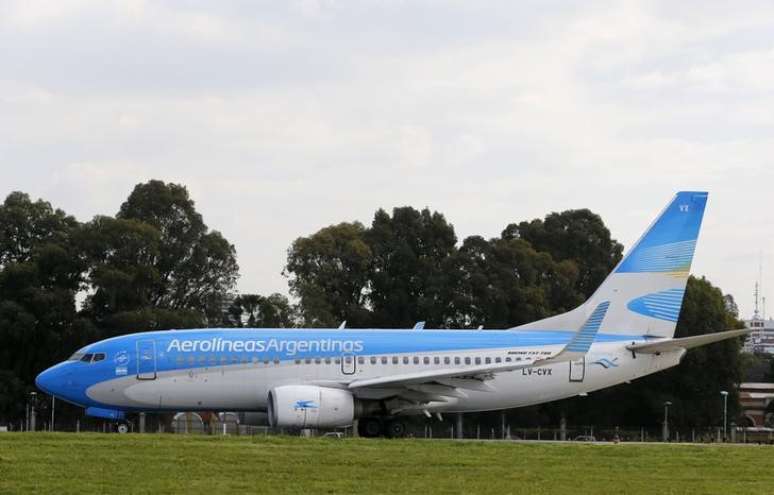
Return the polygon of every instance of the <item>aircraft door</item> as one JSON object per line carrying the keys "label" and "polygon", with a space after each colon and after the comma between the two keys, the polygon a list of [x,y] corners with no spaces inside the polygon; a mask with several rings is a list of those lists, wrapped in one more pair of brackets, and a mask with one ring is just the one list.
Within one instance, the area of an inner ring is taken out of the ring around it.
{"label": "aircraft door", "polygon": [[569,382],[582,382],[585,377],[585,356],[577,360],[569,362]]}
{"label": "aircraft door", "polygon": [[356,370],[356,360],[355,356],[350,354],[346,354],[341,356],[341,370],[343,374],[348,375],[353,375]]}
{"label": "aircraft door", "polygon": [[142,340],[137,342],[137,379],[142,380],[152,380],[156,379],[156,364],[155,341],[151,340]]}

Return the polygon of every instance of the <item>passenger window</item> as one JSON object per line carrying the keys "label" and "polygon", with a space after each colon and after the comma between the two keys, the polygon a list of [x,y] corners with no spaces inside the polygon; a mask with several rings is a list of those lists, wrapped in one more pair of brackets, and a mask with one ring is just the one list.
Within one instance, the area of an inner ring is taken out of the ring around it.
{"label": "passenger window", "polygon": [[189,355],[188,360],[189,365],[194,365],[195,363],[195,358],[194,356],[190,356]]}
{"label": "passenger window", "polygon": [[357,359],[358,364],[364,364],[365,360],[364,357],[360,356]]}
{"label": "passenger window", "polygon": [[249,360],[247,356],[242,356],[241,362],[243,363],[241,364],[247,364]]}
{"label": "passenger window", "polygon": [[455,365],[459,365],[461,364],[461,360],[460,357],[455,357],[454,359],[454,363]]}
{"label": "passenger window", "polygon": [[339,364],[341,363],[341,359],[337,357],[338,358],[335,358],[334,362],[336,363],[334,364]]}
{"label": "passenger window", "polygon": [[215,365],[217,363],[217,359],[216,356],[212,355],[209,357],[209,361],[211,365]]}
{"label": "passenger window", "polygon": [[399,364],[399,358],[397,356],[393,356],[392,359],[392,364],[395,365]]}
{"label": "passenger window", "polygon": [[232,364],[238,364],[239,360],[239,356],[235,355],[233,356],[232,357]]}
{"label": "passenger window", "polygon": [[436,356],[435,358],[434,356],[434,364],[438,365],[439,363],[440,365],[440,357]]}
{"label": "passenger window", "polygon": [[403,364],[405,365],[409,364],[409,358],[408,356],[404,356],[403,359]]}
{"label": "passenger window", "polygon": [[480,357],[476,357],[475,360],[475,364],[477,365],[481,364],[481,359]]}
{"label": "passenger window", "polygon": [[495,363],[501,363],[502,360],[501,357],[496,357],[495,359]]}
{"label": "passenger window", "polygon": [[311,358],[305,358],[304,362],[306,363],[304,364],[311,364]]}
{"label": "passenger window", "polygon": [[413,364],[419,364],[420,360],[419,361],[419,357],[415,356],[413,358]]}
{"label": "passenger window", "polygon": [[198,359],[199,363],[201,364],[205,364],[206,357],[204,355],[200,355]]}
{"label": "passenger window", "polygon": [[252,356],[252,361],[253,365],[257,365],[259,361],[259,358],[254,356],[253,358]]}
{"label": "passenger window", "polygon": [[176,360],[175,361],[178,366],[183,365],[184,363],[184,358],[181,356],[177,356]]}
{"label": "passenger window", "polygon": [[331,359],[330,357],[326,357],[325,360],[325,364],[331,364]]}
{"label": "passenger window", "polygon": [[485,360],[485,364],[491,364],[491,359],[490,357],[486,357]]}
{"label": "passenger window", "polygon": [[301,364],[301,359],[295,359],[295,364],[297,365]]}
{"label": "passenger window", "polygon": [[321,364],[321,358],[318,357],[314,359],[315,363],[316,364]]}
{"label": "passenger window", "polygon": [[469,357],[465,357],[465,363],[466,365],[470,365],[471,363],[471,358]]}
{"label": "passenger window", "polygon": [[280,362],[279,358],[275,356],[273,361],[275,365],[279,365],[280,363]]}
{"label": "passenger window", "polygon": [[385,365],[388,364],[388,358],[386,356],[382,356],[381,359],[381,364]]}
{"label": "passenger window", "polygon": [[508,362],[512,362],[512,358],[509,356],[505,358],[505,361]]}
{"label": "passenger window", "polygon": [[345,363],[350,364],[352,363],[353,359],[351,356],[346,356],[345,359]]}
{"label": "passenger window", "polygon": [[222,355],[220,359],[220,363],[223,365],[228,363],[228,357],[224,355]]}
{"label": "passenger window", "polygon": [[377,358],[375,356],[371,356],[370,359],[370,363],[372,364],[376,364],[377,362]]}
{"label": "passenger window", "polygon": [[445,356],[447,357],[444,357],[444,364],[449,365],[451,362],[451,358],[449,356]]}
{"label": "passenger window", "polygon": [[430,358],[426,356],[423,359],[423,364],[427,365],[430,364]]}

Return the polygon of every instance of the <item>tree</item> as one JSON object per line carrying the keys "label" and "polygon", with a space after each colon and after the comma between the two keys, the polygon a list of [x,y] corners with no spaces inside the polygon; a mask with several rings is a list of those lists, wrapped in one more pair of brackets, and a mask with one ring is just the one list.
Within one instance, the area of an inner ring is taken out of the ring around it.
{"label": "tree", "polygon": [[117,216],[118,220],[133,220],[143,222],[155,228],[159,232],[157,251],[152,267],[157,273],[149,298],[150,305],[159,308],[201,311],[209,318],[219,320],[222,297],[234,286],[238,275],[235,248],[219,232],[208,230],[184,186],[155,180],[134,187],[127,201],[123,203]]}
{"label": "tree", "polygon": [[0,325],[0,390],[11,395],[0,402],[0,418],[7,417],[19,412],[15,404],[23,403],[23,395],[31,389],[34,378],[39,371],[63,359],[74,348],[80,347],[94,335],[94,328],[89,322],[78,317],[75,307],[75,295],[81,286],[84,263],[72,240],[79,227],[77,221],[60,210],[54,210],[50,204],[41,200],[33,201],[24,193],[15,192],[10,194],[0,208]]}
{"label": "tree", "polygon": [[[653,378],[656,386],[670,391],[677,406],[675,412],[677,421],[686,424],[714,425],[719,424],[721,399],[719,392],[723,390],[729,391],[729,417],[734,418],[739,413],[737,385],[741,382],[742,374],[740,351],[743,339],[732,339],[694,349],[687,353],[680,366]],[[725,299],[721,291],[704,278],[690,277],[676,331],[676,337],[684,337],[744,327],[728,309]]]}
{"label": "tree", "polygon": [[115,314],[150,307],[161,277],[156,264],[160,249],[160,232],[151,225],[141,221],[98,216],[84,226],[78,239],[82,249],[89,261],[88,279],[95,292],[87,298],[85,306],[93,318],[100,323]]}
{"label": "tree", "polygon": [[295,314],[286,296],[275,293],[265,297],[257,294],[246,294],[237,296],[227,310],[229,326],[255,328],[286,328],[294,326]]}
{"label": "tree", "polygon": [[418,320],[425,320],[429,326],[442,326],[447,319],[450,309],[451,299],[449,271],[445,269],[456,249],[456,237],[453,226],[447,222],[442,214],[425,209],[419,211],[410,207],[394,208],[391,216],[381,209],[377,211],[366,237],[373,255],[369,300],[373,311],[375,327],[410,327]]}
{"label": "tree", "polygon": [[344,319],[352,326],[367,326],[371,319],[370,311],[366,308],[372,261],[372,251],[366,240],[366,230],[361,223],[342,223],[324,228],[310,236],[296,239],[288,251],[287,264],[283,273],[290,277],[289,284],[292,294],[299,298],[300,315],[306,326],[327,327],[338,326]]}
{"label": "tree", "polygon": [[159,285],[160,275],[156,265],[160,247],[160,232],[153,226],[138,220],[99,216],[83,226],[77,238],[78,245],[88,261],[86,280],[91,292],[85,299],[81,314],[91,320],[98,327],[103,338],[131,332],[175,328],[190,328],[203,326],[205,321],[203,308],[176,308],[160,307],[153,304],[153,298]]}
{"label": "tree", "polygon": [[578,275],[578,269],[574,262],[567,260],[557,264],[549,254],[535,251],[528,242],[517,238],[486,240],[478,236],[467,237],[455,256],[457,273],[454,306],[456,323],[460,326],[471,326],[484,325],[488,328],[506,328],[547,317],[555,313],[570,310],[582,301],[582,297],[573,288]]}
{"label": "tree", "polygon": [[6,198],[0,210],[0,268],[11,263],[21,263],[29,261],[33,258],[35,249],[45,246],[67,246],[70,235],[78,224],[74,217],[68,215],[60,209],[53,209],[49,203],[42,200],[32,201],[28,194],[20,192],[12,192]]}
{"label": "tree", "polygon": [[535,250],[548,253],[557,261],[572,260],[580,269],[576,284],[577,290],[587,298],[591,295],[622,258],[623,246],[611,238],[610,233],[600,216],[587,209],[580,209],[548,214],[544,220],[536,219],[529,222],[525,221],[508,225],[501,235],[503,239],[521,238],[530,243]]}
{"label": "tree", "polygon": [[99,216],[84,226],[77,240],[88,261],[87,281],[92,290],[84,305],[83,313],[93,319],[107,337],[131,331],[141,331],[170,328],[188,328],[222,324],[222,302],[226,293],[234,286],[238,272],[234,247],[217,232],[208,230],[184,186],[154,180],[137,185],[115,218]]}

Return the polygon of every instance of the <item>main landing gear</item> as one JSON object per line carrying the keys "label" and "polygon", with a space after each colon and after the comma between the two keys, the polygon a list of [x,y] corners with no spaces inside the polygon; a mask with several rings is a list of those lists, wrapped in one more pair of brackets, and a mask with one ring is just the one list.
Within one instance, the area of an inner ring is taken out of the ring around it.
{"label": "main landing gear", "polygon": [[115,425],[115,431],[120,434],[124,434],[128,433],[131,429],[130,425],[128,421],[122,420],[123,421],[118,421]]}
{"label": "main landing gear", "polygon": [[383,436],[390,438],[401,438],[405,436],[407,430],[406,423],[400,419],[392,418],[366,417],[368,418],[361,418],[358,423],[358,435],[365,438],[373,438]]}

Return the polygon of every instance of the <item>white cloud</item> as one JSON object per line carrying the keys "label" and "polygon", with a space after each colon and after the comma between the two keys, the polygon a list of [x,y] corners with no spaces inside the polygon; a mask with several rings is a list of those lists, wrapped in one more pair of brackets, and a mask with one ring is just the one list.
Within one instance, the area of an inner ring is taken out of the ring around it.
{"label": "white cloud", "polygon": [[732,9],[704,2],[699,5],[601,2],[517,4],[506,2],[483,5],[460,2],[318,2],[189,4],[141,2],[4,3],[0,14],[0,46],[15,48],[0,52],[5,80],[0,81],[0,162],[7,190],[22,189],[42,196],[83,219],[115,212],[135,184],[153,177],[187,183],[206,221],[238,245],[242,290],[286,291],[281,272],[286,248],[294,238],[334,222],[357,219],[368,223],[375,209],[406,204],[439,209],[456,225],[458,235],[497,235],[507,223],[567,208],[589,207],[600,213],[618,239],[630,245],[676,188],[705,188],[712,191],[707,221],[695,268],[735,295],[747,313],[757,261],[746,255],[774,245],[769,188],[774,178],[767,159],[774,154],[772,135],[774,32],[770,8]]}

